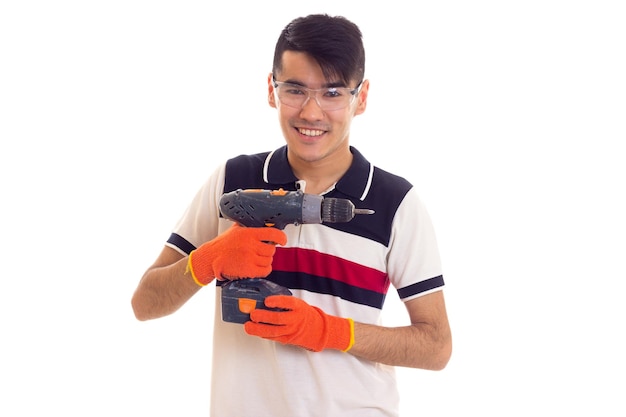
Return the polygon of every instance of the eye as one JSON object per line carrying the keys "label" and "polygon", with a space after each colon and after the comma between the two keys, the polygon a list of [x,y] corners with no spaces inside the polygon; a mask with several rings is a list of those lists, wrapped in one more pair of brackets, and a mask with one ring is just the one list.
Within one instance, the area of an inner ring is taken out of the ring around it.
{"label": "eye", "polygon": [[337,88],[330,88],[324,93],[324,97],[327,98],[338,98],[342,96],[343,96],[343,92],[341,89]]}
{"label": "eye", "polygon": [[306,93],[304,89],[303,88],[296,85],[284,85],[283,84],[282,89],[285,94],[294,95],[305,95]]}

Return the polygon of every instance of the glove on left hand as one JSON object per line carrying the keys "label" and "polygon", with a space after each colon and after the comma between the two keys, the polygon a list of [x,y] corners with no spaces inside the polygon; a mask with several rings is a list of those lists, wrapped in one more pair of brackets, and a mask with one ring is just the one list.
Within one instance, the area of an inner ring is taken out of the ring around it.
{"label": "glove on left hand", "polygon": [[336,349],[346,352],[351,348],[354,342],[354,325],[353,320],[330,315],[298,298],[293,296],[277,295],[265,298],[266,307],[283,309],[288,311],[273,311],[261,309],[255,309],[250,314],[251,321],[245,322],[244,327],[248,334],[253,335],[287,344],[297,345],[312,351],[318,352],[324,349]]}

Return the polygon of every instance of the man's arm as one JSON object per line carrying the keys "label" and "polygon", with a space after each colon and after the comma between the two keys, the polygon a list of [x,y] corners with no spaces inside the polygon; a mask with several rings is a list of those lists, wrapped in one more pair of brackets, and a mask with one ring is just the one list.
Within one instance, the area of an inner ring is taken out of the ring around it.
{"label": "man's arm", "polygon": [[288,242],[283,230],[269,227],[255,228],[243,227],[235,223],[229,229],[194,250],[186,257],[166,245],[155,262],[145,273],[132,298],[132,306],[138,320],[147,320],[157,318],[173,313],[189,300],[200,288],[209,284],[216,278],[240,279],[246,277],[266,277],[270,272],[276,244],[284,245]]}
{"label": "man's arm", "polygon": [[317,352],[327,349],[337,349],[365,359],[394,366],[401,366],[434,370],[441,370],[446,366],[451,354],[451,337],[442,290],[404,303],[406,304],[412,325],[392,328],[353,322],[351,319],[330,315],[298,298],[284,295],[273,295],[265,299],[265,306],[280,310],[255,309],[250,313],[250,320],[244,324],[245,331],[249,334],[282,343],[296,345],[311,351]]}
{"label": "man's arm", "polygon": [[190,274],[186,273],[188,259],[170,247],[165,246],[153,265],[148,268],[141,279],[133,295],[131,303],[136,318],[142,321],[166,316],[176,311],[192,297],[202,287],[196,284]]}
{"label": "man's arm", "polygon": [[439,291],[411,300],[405,303],[411,322],[410,326],[391,328],[354,322],[354,344],[348,353],[361,358],[394,366],[400,366],[433,370],[441,370],[446,366],[450,358],[452,349],[452,338],[444,300],[443,291]]}

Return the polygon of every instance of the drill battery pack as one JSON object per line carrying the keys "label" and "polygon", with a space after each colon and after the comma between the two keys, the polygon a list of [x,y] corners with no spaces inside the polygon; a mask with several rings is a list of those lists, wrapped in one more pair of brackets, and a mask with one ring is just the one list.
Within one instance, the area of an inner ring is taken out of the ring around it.
{"label": "drill battery pack", "polygon": [[226,322],[237,323],[242,324],[250,320],[250,313],[254,308],[278,311],[281,309],[268,308],[264,305],[264,301],[267,296],[274,295],[292,295],[292,292],[287,288],[263,278],[250,278],[230,281],[221,286],[222,320]]}

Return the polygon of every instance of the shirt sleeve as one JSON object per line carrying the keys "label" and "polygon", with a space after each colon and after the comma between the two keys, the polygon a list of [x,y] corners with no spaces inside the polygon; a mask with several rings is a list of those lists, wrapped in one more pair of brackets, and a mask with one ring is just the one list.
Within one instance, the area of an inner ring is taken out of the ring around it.
{"label": "shirt sleeve", "polygon": [[172,233],[166,243],[166,245],[185,255],[202,244],[212,239],[218,235],[220,222],[219,200],[223,192],[224,180],[225,164],[222,164],[212,173],[204,184],[200,187],[195,196],[173,228]]}
{"label": "shirt sleeve", "polygon": [[442,267],[438,245],[433,225],[429,213],[413,187],[406,195],[399,207],[393,223],[388,260],[388,272],[391,283],[397,290],[401,300],[405,301],[434,291],[444,286]]}

